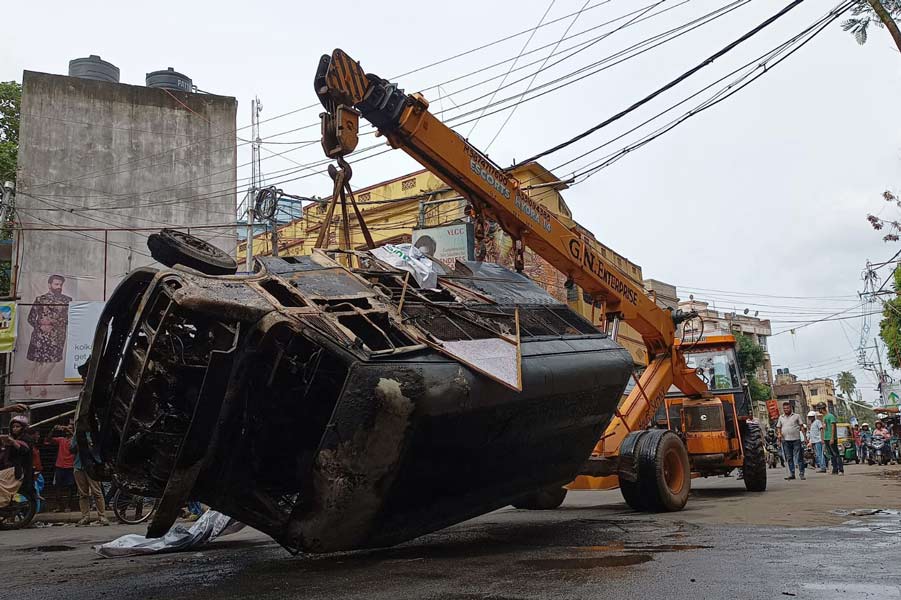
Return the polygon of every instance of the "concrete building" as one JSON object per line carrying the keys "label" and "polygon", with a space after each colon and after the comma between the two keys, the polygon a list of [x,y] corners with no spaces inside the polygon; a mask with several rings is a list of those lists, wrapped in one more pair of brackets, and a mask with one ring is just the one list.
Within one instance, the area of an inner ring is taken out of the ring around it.
{"label": "concrete building", "polygon": [[[443,226],[466,225],[471,219],[464,214],[467,202],[435,175],[424,169],[356,190],[355,195],[375,244],[415,242],[424,231],[434,236]],[[594,234],[576,222],[561,193],[568,186],[538,163],[529,163],[514,170],[512,174],[521,181],[529,181],[528,191],[532,199],[544,206],[570,227],[578,230],[601,255],[618,267],[622,274],[641,287],[643,282],[641,268],[597,240]],[[525,274],[545,288],[550,294],[569,305],[596,324],[601,325],[601,311],[577,288],[567,289],[565,276],[528,248],[525,252]],[[283,255],[310,254],[315,243],[327,211],[327,199],[319,203],[305,206],[303,217],[279,229],[279,252]],[[498,228],[486,239],[487,260],[513,268],[513,249],[511,239]],[[639,365],[647,365],[647,353],[643,342],[637,332],[626,324],[621,324],[619,340]],[[352,246],[357,249],[365,249],[365,241],[354,214],[349,214],[349,234]],[[337,209],[329,231],[327,247],[336,247],[344,235]],[[270,254],[271,247],[268,235],[254,236],[253,254]],[[241,242],[238,247],[239,258],[245,256],[247,243]],[[465,234],[470,251],[474,242],[470,231]]]}
{"label": "concrete building", "polygon": [[661,308],[667,309],[675,311],[679,308],[679,300],[676,286],[654,279],[645,279],[643,283],[644,287]]}
{"label": "concrete building", "polygon": [[786,368],[779,368],[776,374],[775,384],[773,388],[774,394],[780,405],[784,401],[792,402],[793,407],[796,412],[804,414],[814,409],[815,405],[821,402],[826,403],[830,411],[837,411],[836,414],[844,415],[846,411],[845,403],[835,395],[835,382],[830,378],[823,378],[807,380],[800,380]]}
{"label": "concrete building", "polygon": [[[80,381],[71,364],[90,352],[90,331],[100,307],[126,272],[153,263],[146,245],[148,235],[160,227],[188,229],[231,253],[235,249],[236,171],[235,127],[237,103],[235,98],[116,83],[115,79],[104,81],[26,71],[23,77],[16,213],[22,229],[17,232],[13,271],[19,304],[18,336],[9,398],[30,400],[70,396],[79,389],[67,384]],[[40,318],[28,319],[32,310],[40,310]]]}
{"label": "concrete building", "polygon": [[[772,334],[771,325],[769,319],[761,319],[751,315],[733,312],[719,312],[715,308],[711,308],[709,302],[693,299],[679,302],[679,308],[685,311],[697,310],[703,322],[703,331],[705,335],[723,335],[740,333],[750,338],[764,350],[764,362],[755,375],[758,381],[766,385],[773,385],[774,381],[771,358],[768,351],[768,339]],[[700,335],[701,327],[696,321],[689,324],[686,330],[686,335]]]}

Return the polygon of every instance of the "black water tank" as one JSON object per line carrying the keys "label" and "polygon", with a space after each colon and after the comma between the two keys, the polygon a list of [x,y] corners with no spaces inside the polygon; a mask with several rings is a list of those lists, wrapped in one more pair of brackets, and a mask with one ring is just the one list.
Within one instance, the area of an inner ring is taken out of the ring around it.
{"label": "black water tank", "polygon": [[97,55],[91,55],[88,57],[69,60],[68,76],[115,83],[120,82],[120,69],[114,65],[108,62],[103,60]]}
{"label": "black water tank", "polygon": [[156,71],[146,74],[145,82],[147,87],[192,92],[193,88],[192,80],[187,76],[181,73],[177,72],[171,67],[166,70],[162,70]]}

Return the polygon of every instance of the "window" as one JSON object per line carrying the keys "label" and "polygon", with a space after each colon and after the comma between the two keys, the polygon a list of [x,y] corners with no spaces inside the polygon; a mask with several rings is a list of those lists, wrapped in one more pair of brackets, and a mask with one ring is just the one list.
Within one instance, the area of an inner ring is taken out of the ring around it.
{"label": "window", "polygon": [[810,392],[811,394],[811,396],[817,396],[818,394],[818,388],[811,388]]}
{"label": "window", "polygon": [[762,335],[758,335],[758,343],[761,348],[765,350],[767,349],[767,340],[766,336]]}
{"label": "window", "polygon": [[364,202],[370,201],[371,197],[371,192],[367,192],[360,194],[357,198],[359,201]]}
{"label": "window", "polygon": [[717,390],[740,389],[740,385],[734,351],[712,351],[691,353],[686,356],[687,365],[691,368],[698,370],[698,374],[705,382],[711,390]]}
{"label": "window", "polygon": [[416,184],[416,177],[404,180],[401,183],[401,189],[405,191],[410,190],[414,188]]}

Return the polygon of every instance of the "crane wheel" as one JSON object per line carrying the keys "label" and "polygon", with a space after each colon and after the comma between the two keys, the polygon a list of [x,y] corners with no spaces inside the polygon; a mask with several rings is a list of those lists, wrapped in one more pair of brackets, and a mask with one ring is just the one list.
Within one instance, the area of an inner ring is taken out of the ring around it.
{"label": "crane wheel", "polygon": [[621,493],[629,506],[636,510],[644,512],[672,512],[681,510],[687,502],[690,490],[691,474],[689,459],[685,446],[676,434],[667,430],[653,429],[646,431],[633,433],[628,437],[635,436],[630,448],[624,440],[623,451],[631,453],[636,467],[637,477],[633,482],[620,478]]}
{"label": "crane wheel", "polygon": [[767,474],[766,455],[761,428],[757,423],[745,422],[742,426],[743,456],[743,479],[748,492],[762,492],[766,490],[767,480]]}
{"label": "crane wheel", "polygon": [[552,510],[558,508],[563,502],[567,494],[567,490],[562,487],[555,486],[542,489],[522,497],[512,504],[515,508],[529,510]]}

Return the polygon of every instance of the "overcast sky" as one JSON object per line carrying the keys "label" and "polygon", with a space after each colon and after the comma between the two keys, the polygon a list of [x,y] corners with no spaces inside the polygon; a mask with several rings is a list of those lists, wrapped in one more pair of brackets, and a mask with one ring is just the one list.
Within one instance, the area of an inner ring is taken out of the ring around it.
{"label": "overcast sky", "polygon": [[[512,98],[489,111],[511,106],[550,52],[557,51],[531,85],[534,89],[639,43],[730,4],[703,0],[533,0],[513,2],[269,2],[245,3],[200,0],[146,4],[91,2],[18,2],[3,8],[7,26],[0,40],[0,80],[20,80],[23,69],[65,74],[69,59],[96,53],[120,67],[123,83],[143,84],[145,73],[170,66],[189,75],[200,89],[239,98],[239,128],[250,122],[250,100],[257,94],[263,102],[262,136],[271,142],[261,165],[288,193],[329,195],[330,179],[297,166],[322,160],[319,144],[298,145],[318,137],[317,107],[296,111],[316,102],[311,81],[320,55],[341,46],[369,71],[390,79],[413,70],[396,81],[408,91],[422,90],[449,122],[504,166],[563,141],[624,108],[746,32],[788,4],[777,0],[753,0],[691,32],[602,71],[586,70],[576,82],[519,105],[503,129],[509,110],[460,126],[477,115],[457,116],[489,102]],[[773,333],[798,328],[771,338],[770,349],[774,365],[791,367],[800,376],[833,376],[840,370],[854,368],[864,318],[800,325],[855,306],[864,264],[888,259],[899,248],[884,243],[865,221],[867,212],[895,218],[898,211],[881,200],[882,191],[901,187],[901,131],[897,107],[901,92],[901,59],[884,30],[872,30],[868,45],[858,46],[837,21],[799,51],[745,89],[564,193],[575,217],[606,244],[642,266],[645,276],[677,284],[681,295],[710,300],[720,309],[748,309],[773,318]],[[759,35],[636,113],[541,162],[552,169],[615,137],[799,33],[834,6],[832,1],[808,0]],[[418,166],[398,150],[358,162],[373,150],[352,158],[356,188],[409,172]],[[643,129],[554,171],[561,178],[650,131]],[[579,11],[583,12],[509,40],[426,69],[418,68],[532,27]],[[872,374],[855,369],[866,399],[874,398]],[[527,43],[525,53],[492,99],[511,63],[489,66],[516,57]],[[878,332],[878,316],[871,319],[870,339]],[[360,149],[377,141],[369,136],[361,138]],[[239,163],[248,158],[243,146]]]}

